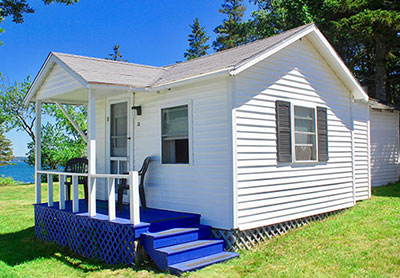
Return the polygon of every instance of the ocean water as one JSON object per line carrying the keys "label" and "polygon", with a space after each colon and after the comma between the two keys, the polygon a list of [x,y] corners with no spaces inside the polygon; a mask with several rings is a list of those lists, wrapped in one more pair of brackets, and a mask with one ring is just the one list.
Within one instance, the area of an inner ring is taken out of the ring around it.
{"label": "ocean water", "polygon": [[11,164],[5,166],[1,166],[0,169],[0,176],[8,177],[12,177],[14,180],[25,183],[33,183],[34,181],[34,166],[30,166],[25,162],[19,161],[15,161],[17,162],[11,162]]}

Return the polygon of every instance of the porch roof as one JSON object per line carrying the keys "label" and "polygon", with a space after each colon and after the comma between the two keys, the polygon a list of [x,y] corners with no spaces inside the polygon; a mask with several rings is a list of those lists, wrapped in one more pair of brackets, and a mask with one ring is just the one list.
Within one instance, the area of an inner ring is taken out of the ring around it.
{"label": "porch roof", "polygon": [[234,75],[262,60],[297,40],[306,36],[326,59],[338,76],[353,94],[355,98],[367,101],[368,97],[354,77],[314,24],[308,24],[287,31],[277,35],[223,51],[184,62],[162,67],[157,67],[124,62],[67,54],[51,52],[34,81],[25,99],[26,103],[30,101],[39,89],[54,62],[60,65],[72,75],[85,88],[92,86],[111,86],[115,88],[143,91],[161,90],[176,84],[204,76],[220,73]]}

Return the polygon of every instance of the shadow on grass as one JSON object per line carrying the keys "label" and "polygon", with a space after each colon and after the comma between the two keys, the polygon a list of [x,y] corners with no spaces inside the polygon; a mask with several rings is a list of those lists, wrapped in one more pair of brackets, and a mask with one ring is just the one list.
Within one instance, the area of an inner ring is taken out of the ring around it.
{"label": "shadow on grass", "polygon": [[[125,265],[114,266],[105,264],[100,261],[91,259],[87,259],[78,255],[74,254],[66,248],[60,246],[56,244],[45,242],[36,238],[34,226],[17,232],[5,234],[0,234],[0,261],[1,261],[10,266],[14,266],[38,259],[43,258],[53,258],[68,266],[83,272],[90,272],[108,269],[109,270],[116,270],[129,267]],[[144,270],[151,271],[156,273],[160,272],[152,262],[146,262],[135,267],[136,271]]]}
{"label": "shadow on grass", "polygon": [[372,187],[372,193],[374,196],[391,197],[400,197],[400,182],[396,182],[398,183],[391,183],[384,186],[374,187]]}

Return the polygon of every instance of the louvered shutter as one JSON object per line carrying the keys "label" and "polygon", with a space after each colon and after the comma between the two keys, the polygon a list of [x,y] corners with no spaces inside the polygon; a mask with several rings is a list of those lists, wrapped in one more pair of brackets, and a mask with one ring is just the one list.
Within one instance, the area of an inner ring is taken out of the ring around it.
{"label": "louvered shutter", "polygon": [[319,161],[328,161],[328,144],[327,135],[328,137],[327,130],[327,109],[323,107],[317,107],[317,121],[318,141],[318,153]]}
{"label": "louvered shutter", "polygon": [[290,102],[282,101],[276,101],[276,116],[277,138],[277,158],[278,162],[292,162],[291,145],[291,125],[290,106]]}

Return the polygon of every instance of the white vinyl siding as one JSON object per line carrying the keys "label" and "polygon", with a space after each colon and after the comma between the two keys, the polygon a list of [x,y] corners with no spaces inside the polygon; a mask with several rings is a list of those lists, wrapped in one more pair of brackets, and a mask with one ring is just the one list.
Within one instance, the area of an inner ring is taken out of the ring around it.
{"label": "white vinyl siding", "polygon": [[[236,166],[238,221],[239,228],[244,230],[349,207],[354,205],[352,170],[352,150],[350,96],[348,91],[336,77],[322,58],[305,38],[284,49],[236,76],[233,82],[233,103],[235,108],[236,150],[237,161]],[[328,143],[329,160],[325,162],[287,163],[277,163],[275,100],[289,101],[295,105],[327,107]]]}
{"label": "white vinyl siding", "polygon": [[[233,201],[232,168],[231,129],[228,118],[229,113],[228,106],[228,83],[226,78],[213,79],[182,88],[160,93],[135,93],[135,105],[142,105],[142,116],[136,117],[134,151],[136,164],[134,169],[139,169],[146,155],[152,157],[145,183],[146,196],[149,207],[202,214],[202,223],[219,228],[231,229],[233,225]],[[161,165],[161,108],[178,106],[188,102],[192,108],[190,130],[192,132],[193,144],[189,151],[190,165],[174,164]]]}
{"label": "white vinyl siding", "polygon": [[354,102],[352,106],[353,119],[354,123],[354,156],[355,178],[355,196],[357,201],[367,199],[370,197],[370,186],[369,161],[369,123],[368,110],[369,108],[367,103]]}
{"label": "white vinyl siding", "polygon": [[372,186],[377,186],[384,185],[390,182],[398,181],[399,177],[399,116],[398,111],[393,112],[370,110],[371,128],[371,168]]}
{"label": "white vinyl siding", "polygon": [[44,99],[49,98],[72,92],[82,88],[82,86],[79,82],[60,66],[57,64],[55,64],[50,71],[47,77],[44,82],[41,86],[36,99]]}

